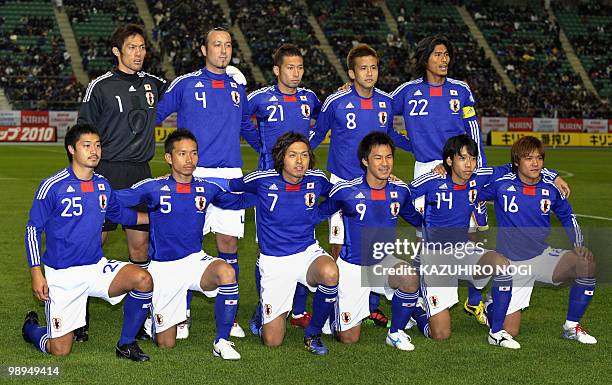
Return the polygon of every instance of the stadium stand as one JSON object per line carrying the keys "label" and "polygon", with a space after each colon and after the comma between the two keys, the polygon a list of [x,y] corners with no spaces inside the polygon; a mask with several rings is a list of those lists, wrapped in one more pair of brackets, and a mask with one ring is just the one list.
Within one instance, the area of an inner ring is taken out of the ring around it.
{"label": "stadium stand", "polygon": [[468,4],[468,8],[517,89],[508,113],[515,116],[535,116],[563,118],[581,116],[589,118],[601,117],[607,113],[605,107],[596,97],[586,90],[577,74],[573,71],[559,42],[559,26],[548,20],[545,10],[535,1],[526,6],[500,5],[486,5],[473,1]]}
{"label": "stadium stand", "polygon": [[70,56],[66,50],[55,19],[52,6],[48,1],[41,0],[23,1],[25,0],[1,2],[0,9],[0,84],[15,109],[28,109],[32,110],[43,109],[51,110],[75,108],[79,102],[79,96],[82,88],[75,79],[70,61]]}
{"label": "stadium stand", "polygon": [[612,7],[596,2],[585,2],[577,5],[563,4],[555,4],[555,13],[560,24],[570,41],[600,96],[609,100],[612,96],[612,54],[608,48],[609,44],[612,39]]}
{"label": "stadium stand", "polygon": [[315,91],[322,100],[339,86],[342,82],[339,76],[322,51],[317,47],[320,43],[315,36],[314,32],[307,20],[308,9],[297,1],[289,1],[267,0],[263,1],[233,0],[230,4],[232,11],[232,20],[236,20],[247,39],[253,53],[253,59],[261,69],[269,83],[275,83],[276,79],[272,72],[272,57],[275,50],[283,43],[293,43],[300,47],[304,56],[305,66],[305,72],[302,85]]}

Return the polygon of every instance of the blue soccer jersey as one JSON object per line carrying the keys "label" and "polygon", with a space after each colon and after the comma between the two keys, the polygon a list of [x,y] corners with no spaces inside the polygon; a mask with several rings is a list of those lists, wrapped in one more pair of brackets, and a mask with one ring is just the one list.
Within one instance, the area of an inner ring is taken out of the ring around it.
{"label": "blue soccer jersey", "polygon": [[302,252],[316,241],[315,236],[315,227],[321,220],[316,203],[318,198],[328,196],[332,186],[323,172],[319,170],[308,170],[300,183],[294,184],[286,182],[282,176],[274,170],[252,172],[243,177],[229,180],[230,191],[238,191],[249,192],[257,195],[256,213],[257,235],[259,246],[262,254],[270,256],[282,257]]}
{"label": "blue soccer jersey", "polygon": [[298,88],[296,93],[290,95],[282,93],[277,86],[268,86],[252,92],[248,96],[249,115],[255,115],[258,125],[260,144],[260,157],[259,170],[266,170],[274,168],[274,163],[272,157],[272,149],[279,136],[289,131],[294,131],[303,134],[306,138],[310,138],[310,125],[311,119],[316,119],[319,115],[321,104],[315,93],[307,88]]}
{"label": "blue soccer jersey", "polygon": [[216,183],[194,177],[190,183],[179,183],[171,176],[153,179],[147,179],[135,184],[131,188],[116,191],[116,199],[124,205],[132,206],[146,201],[149,211],[150,233],[150,248],[149,252],[152,260],[157,261],[171,261],[183,258],[202,249],[203,229],[207,209],[210,204],[226,209],[241,209],[253,206],[256,198],[250,194],[232,194]]}
{"label": "blue soccer jersey", "polygon": [[411,143],[407,138],[393,129],[393,102],[389,94],[375,88],[371,98],[363,98],[352,88],[337,92],[329,96],[325,101],[315,125],[315,133],[311,141],[312,148],[316,148],[324,139],[331,128],[330,146],[327,166],[327,170],[342,179],[349,180],[357,177],[363,173],[357,153],[358,145],[367,134],[374,131],[380,131],[388,133],[392,138],[396,146],[408,151],[412,151]]}
{"label": "blue soccer jersey", "polygon": [[414,208],[409,188],[405,183],[398,181],[389,181],[383,189],[374,189],[370,187],[364,176],[352,180],[337,183],[330,192],[329,199],[320,205],[321,215],[330,215],[341,208],[343,221],[345,228],[345,241],[339,257],[352,264],[359,265],[370,265],[378,262],[371,253],[375,242],[395,242],[398,216],[400,216],[413,226],[420,227],[422,222],[422,217]]}
{"label": "blue soccer jersey", "polygon": [[478,121],[474,108],[475,100],[469,87],[466,83],[448,77],[442,85],[432,85],[420,78],[400,85],[392,94],[393,100],[394,114],[403,116],[407,133],[412,143],[414,156],[417,161],[424,163],[441,159],[443,146],[450,137],[462,134],[466,134],[476,141],[479,147],[478,166],[481,167],[487,164],[483,149]]}
{"label": "blue soccer jersey", "polygon": [[564,228],[574,247],[581,246],[583,241],[580,227],[574,214],[571,205],[554,184],[549,176],[544,176],[537,184],[531,185],[524,184],[515,173],[509,173],[496,179],[483,189],[482,199],[493,200],[498,225],[497,250],[511,260],[527,260],[539,255],[548,247],[547,239],[550,233],[550,213],[554,212]]}
{"label": "blue soccer jersey", "polygon": [[75,266],[95,264],[103,257],[101,242],[102,227],[105,217],[116,223],[131,225],[137,224],[137,214],[135,210],[121,208],[118,203],[108,181],[102,175],[94,174],[92,179],[85,181],[77,178],[69,166],[43,181],[38,189],[31,208],[25,236],[26,251],[30,267],[41,265],[40,247],[42,232],[46,234],[46,248],[42,258],[42,263],[55,269],[61,269]]}
{"label": "blue soccer jersey", "polygon": [[259,142],[257,133],[250,121],[245,90],[244,86],[237,83],[227,74],[216,74],[204,69],[197,71],[178,77],[171,83],[159,103],[156,112],[157,116],[156,123],[160,124],[170,113],[177,112],[177,127],[187,129],[196,136],[198,144],[198,166],[210,168],[233,168],[243,166],[240,149],[240,136],[242,135],[255,150],[259,151]]}

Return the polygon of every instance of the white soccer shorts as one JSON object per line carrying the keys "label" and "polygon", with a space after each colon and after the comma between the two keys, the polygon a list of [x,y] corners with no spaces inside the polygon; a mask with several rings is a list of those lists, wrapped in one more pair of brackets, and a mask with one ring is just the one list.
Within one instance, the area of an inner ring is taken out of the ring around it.
{"label": "white soccer shorts", "polygon": [[[223,234],[243,238],[244,232],[245,210],[230,210],[222,209],[210,204],[206,210],[206,215],[203,233],[207,234],[210,232]],[[209,168],[197,167],[193,174],[196,177],[204,178],[209,177],[223,178],[227,179],[238,178],[243,176],[241,168]]]}
{"label": "white soccer shorts", "polygon": [[[330,217],[329,222],[329,243],[337,245],[344,245],[344,227],[341,209]],[[330,183],[335,184],[344,180],[331,173],[330,178]]]}
{"label": "white soccer shorts", "polygon": [[47,331],[49,338],[58,338],[86,324],[86,306],[88,297],[94,297],[101,298],[113,305],[117,304],[124,298],[125,294],[111,298],[108,294],[111,283],[120,270],[129,263],[121,261],[109,260],[103,257],[95,264],[69,267],[64,269],[54,269],[45,265],[45,275],[49,289],[49,298],[46,302]]}

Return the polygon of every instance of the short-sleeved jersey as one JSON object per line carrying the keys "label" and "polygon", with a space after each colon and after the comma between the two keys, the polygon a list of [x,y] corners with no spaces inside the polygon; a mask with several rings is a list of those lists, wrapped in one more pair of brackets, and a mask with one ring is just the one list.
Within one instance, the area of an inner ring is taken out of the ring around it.
{"label": "short-sleeved jersey", "polygon": [[102,160],[113,161],[147,162],[153,158],[155,151],[155,137],[154,133],[157,105],[167,86],[166,81],[143,71],[133,74],[126,74],[115,68],[90,82],[84,94],[78,117],[78,123],[88,123],[94,125],[100,133],[100,137],[103,150],[102,155]]}
{"label": "short-sleeved jersey", "polygon": [[494,204],[498,228],[497,245],[496,250],[511,260],[527,260],[539,255],[548,247],[547,239],[550,233],[551,225],[550,221],[551,211],[555,213],[561,223],[574,246],[582,246],[583,240],[581,230],[570,204],[554,184],[549,176],[545,176],[535,185],[525,185],[515,173],[509,173],[494,180],[483,189],[482,199],[493,200]]}
{"label": "short-sleeved jersey", "polygon": [[395,242],[397,237],[396,230],[399,215],[416,228],[422,225],[422,217],[414,208],[409,188],[405,183],[398,181],[389,181],[383,189],[374,189],[370,187],[364,176],[352,180],[340,182],[334,185],[330,193],[329,199],[322,203],[320,209],[323,214],[330,214],[341,208],[345,231],[345,241],[340,253],[340,258],[352,264],[359,265],[370,265],[377,262],[371,253],[375,242]]}
{"label": "short-sleeved jersey", "polygon": [[308,170],[300,183],[296,184],[289,183],[278,173],[274,170],[252,172],[243,177],[229,180],[230,191],[238,191],[249,192],[257,195],[256,213],[257,235],[259,246],[262,254],[270,256],[281,257],[298,253],[303,251],[315,242],[315,227],[321,220],[318,210],[317,201],[319,197],[327,197],[332,186],[323,172],[319,170]]}
{"label": "short-sleeved jersey", "polygon": [[475,100],[469,87],[466,83],[447,77],[442,85],[432,85],[420,78],[401,85],[391,94],[393,98],[394,114],[403,116],[406,130],[411,141],[415,158],[419,162],[428,162],[441,159],[443,146],[450,137],[462,134],[466,134],[476,141],[479,147],[478,167],[486,166],[486,160],[483,149],[480,130],[474,107]]}
{"label": "short-sleeved jersey", "polygon": [[135,184],[130,189],[116,190],[116,199],[123,205],[132,206],[146,201],[149,211],[150,233],[150,256],[153,261],[171,261],[183,258],[202,249],[203,232],[206,210],[211,203],[218,207],[229,209],[241,209],[253,206],[256,198],[250,194],[233,194],[227,191],[219,184],[194,177],[190,183],[179,183],[171,176],[153,179],[147,179]]}
{"label": "short-sleeved jersey", "polygon": [[170,113],[177,112],[177,127],[189,130],[195,135],[198,143],[198,167],[218,168],[227,168],[242,167],[242,162],[240,147],[240,135],[244,137],[255,150],[259,150],[257,133],[250,121],[245,90],[244,86],[237,83],[227,74],[216,74],[204,69],[178,77],[171,83],[158,106],[157,115],[157,124],[161,123]]}
{"label": "short-sleeved jersey", "polygon": [[311,145],[314,149],[321,143],[331,128],[330,145],[327,166],[327,170],[342,179],[349,180],[357,177],[363,173],[357,153],[358,145],[367,134],[374,131],[380,131],[388,133],[392,138],[396,146],[408,151],[412,150],[409,140],[393,129],[393,113],[392,100],[389,94],[375,88],[371,98],[363,98],[352,88],[337,92],[329,96],[323,104],[320,115],[315,124],[315,133],[311,141]]}
{"label": "short-sleeved jersey", "polygon": [[460,185],[454,183],[451,175],[441,176],[434,173],[427,173],[412,181],[409,186],[414,199],[420,196],[425,196],[423,230],[423,239],[427,242],[464,242],[468,240],[468,232],[470,225],[470,219],[476,203],[483,200],[480,196],[480,190],[495,177],[500,176],[510,171],[510,165],[498,167],[484,167],[476,170],[466,184]]}
{"label": "short-sleeved jersey", "polygon": [[298,88],[295,94],[283,94],[276,85],[259,89],[249,94],[248,98],[249,116],[255,115],[258,125],[260,145],[260,155],[259,170],[266,170],[274,168],[274,163],[272,157],[272,149],[279,136],[289,131],[293,131],[303,134],[306,138],[310,138],[310,129],[311,119],[317,119],[322,104],[314,92],[306,88]]}
{"label": "short-sleeved jersey", "polygon": [[116,223],[131,225],[137,224],[137,215],[134,210],[122,209],[116,199],[108,181],[102,175],[94,174],[92,179],[85,181],[77,178],[69,166],[46,179],[40,184],[33,202],[26,227],[25,241],[27,257],[30,267],[41,265],[40,248],[43,230],[46,235],[46,248],[42,258],[42,263],[55,269],[62,269],[74,266],[96,264],[103,256],[101,241],[102,226],[106,217]]}

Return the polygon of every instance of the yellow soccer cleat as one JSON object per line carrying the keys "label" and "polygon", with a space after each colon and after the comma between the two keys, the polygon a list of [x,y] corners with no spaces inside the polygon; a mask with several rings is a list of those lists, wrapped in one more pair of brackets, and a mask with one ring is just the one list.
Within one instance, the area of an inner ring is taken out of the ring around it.
{"label": "yellow soccer cleat", "polygon": [[464,311],[470,315],[476,318],[479,324],[489,326],[488,319],[485,313],[484,308],[484,304],[481,300],[477,306],[472,306],[468,304],[468,299],[465,300],[464,307]]}

